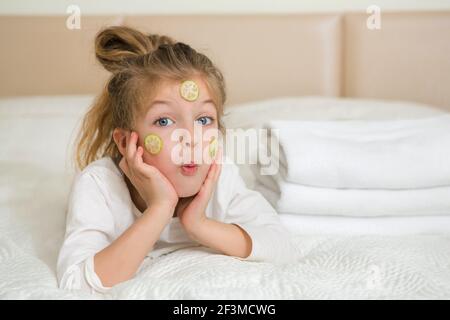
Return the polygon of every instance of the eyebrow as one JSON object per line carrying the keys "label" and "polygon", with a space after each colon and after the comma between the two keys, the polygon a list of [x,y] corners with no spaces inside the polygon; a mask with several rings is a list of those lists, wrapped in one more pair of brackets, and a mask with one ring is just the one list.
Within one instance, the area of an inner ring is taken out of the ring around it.
{"label": "eyebrow", "polygon": [[[173,104],[171,101],[167,100],[156,100],[152,102],[149,107],[148,110],[154,106],[155,105],[160,104],[165,105],[169,105],[169,106]],[[212,99],[208,99],[201,102],[200,101],[200,105],[203,105],[209,103],[214,104],[213,100]]]}

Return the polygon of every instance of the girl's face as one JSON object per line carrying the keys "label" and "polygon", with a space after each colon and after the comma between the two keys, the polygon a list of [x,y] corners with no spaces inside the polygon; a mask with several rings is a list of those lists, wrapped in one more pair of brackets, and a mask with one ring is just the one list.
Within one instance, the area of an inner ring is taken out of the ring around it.
{"label": "girl's face", "polygon": [[[197,84],[199,91],[198,97],[193,101],[185,100],[180,93],[180,88],[182,81],[166,81],[161,84],[156,95],[145,108],[143,116],[137,119],[135,131],[139,134],[138,144],[144,148],[143,161],[148,164],[154,166],[161,171],[173,185],[179,197],[188,197],[194,195],[198,192],[206,177],[211,163],[211,157],[208,158],[210,141],[212,136],[218,137],[218,130],[217,111],[205,83],[201,77],[193,77],[189,79]],[[154,134],[160,137],[162,141],[162,147],[159,153],[153,154],[146,150],[144,143],[145,137],[150,134]],[[195,168],[184,166],[185,164],[197,164]]]}

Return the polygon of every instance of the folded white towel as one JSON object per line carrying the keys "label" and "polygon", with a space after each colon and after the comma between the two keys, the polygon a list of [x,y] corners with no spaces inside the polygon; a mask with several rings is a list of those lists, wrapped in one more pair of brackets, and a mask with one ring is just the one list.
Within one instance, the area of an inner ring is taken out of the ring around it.
{"label": "folded white towel", "polygon": [[347,236],[376,234],[377,235],[399,235],[422,234],[450,234],[450,216],[414,216],[392,217],[347,217],[302,215],[286,213],[280,213],[279,216],[282,223],[290,231],[294,234],[311,235],[315,234],[328,235],[342,235]]}
{"label": "folded white towel", "polygon": [[264,125],[264,129],[277,129],[271,132],[280,144],[280,173],[283,179],[293,183],[318,187],[365,189],[397,189],[424,188],[450,185],[450,113],[439,116],[421,119],[386,121],[363,121],[359,120],[339,121],[270,121]]}
{"label": "folded white towel", "polygon": [[280,180],[275,182],[273,176],[259,176],[255,189],[260,192],[272,205],[279,212],[287,212],[300,214],[319,215],[371,216],[406,216],[429,215],[450,215],[450,186],[433,188],[394,190],[371,190],[319,188],[294,184]]}

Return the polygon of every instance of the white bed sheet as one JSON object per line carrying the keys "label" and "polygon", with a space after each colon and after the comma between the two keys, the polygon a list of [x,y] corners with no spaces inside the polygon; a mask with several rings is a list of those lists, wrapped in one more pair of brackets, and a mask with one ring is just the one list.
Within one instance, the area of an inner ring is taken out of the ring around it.
{"label": "white bed sheet", "polygon": [[[138,276],[113,288],[107,295],[93,295],[81,292],[69,292],[58,289],[55,273],[56,259],[64,235],[66,202],[73,174],[66,165],[68,146],[73,137],[74,129],[92,97],[43,97],[16,99],[3,99],[0,104],[0,299],[169,299],[259,299],[390,298],[408,299],[423,298],[450,298],[450,235],[442,234],[391,236],[370,235],[350,236],[298,235],[295,239],[301,258],[297,263],[283,266],[275,266],[271,264],[243,261],[211,252],[204,248],[184,248],[146,262]],[[434,111],[419,107],[408,108],[402,105],[403,113],[428,115]],[[343,102],[317,98],[315,113],[323,102],[322,111],[333,109],[330,104]],[[306,107],[297,109],[297,116],[306,115],[310,110]],[[364,115],[377,113],[369,107]],[[391,113],[400,112],[387,108]],[[243,107],[237,110],[249,111]]]}

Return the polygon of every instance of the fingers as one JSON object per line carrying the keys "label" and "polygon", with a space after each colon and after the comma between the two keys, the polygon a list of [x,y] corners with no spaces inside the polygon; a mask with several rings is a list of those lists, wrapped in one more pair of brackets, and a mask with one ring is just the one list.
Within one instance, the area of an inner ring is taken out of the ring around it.
{"label": "fingers", "polygon": [[131,163],[132,163],[135,168],[139,168],[139,156],[138,149],[137,145],[138,135],[137,133],[132,131],[130,137],[130,147],[128,155]]}
{"label": "fingers", "polygon": [[126,151],[124,156],[122,160],[125,159],[122,165],[125,168],[124,173],[126,169],[128,171],[127,175],[128,177],[133,176],[134,178],[138,178],[142,176],[146,176],[148,178],[156,174],[157,170],[156,168],[152,166],[145,163],[143,159],[144,150],[142,146],[138,146],[138,134],[132,131],[131,133],[126,135],[127,145]]}
{"label": "fingers", "polygon": [[211,166],[210,171],[208,174],[208,178],[211,173],[211,182],[217,182],[218,178],[219,178],[222,166],[222,148],[219,148],[213,163]]}
{"label": "fingers", "polygon": [[127,136],[127,147],[126,151],[127,161],[131,162],[134,158],[136,150],[137,138],[137,134],[133,132],[132,132],[128,135]]}
{"label": "fingers", "polygon": [[127,141],[126,158],[127,163],[130,173],[134,174],[134,170],[139,168],[142,162],[142,152],[140,151],[138,152],[139,148],[137,147],[138,135],[138,134],[132,131],[131,132],[127,137]]}
{"label": "fingers", "polygon": [[143,150],[141,146],[139,146],[136,151],[134,155],[133,162],[135,167],[139,169],[141,166],[143,162],[142,155],[143,157]]}
{"label": "fingers", "polygon": [[221,169],[221,164],[214,161],[212,165],[211,165],[207,176],[201,188],[200,193],[204,196],[209,199],[216,184],[220,175]]}
{"label": "fingers", "polygon": [[129,134],[127,133],[125,137],[126,141],[126,148],[125,153],[119,163],[119,166],[126,175],[127,177],[131,179],[134,175],[134,171],[136,159],[136,154],[137,134],[132,132]]}
{"label": "fingers", "polygon": [[215,159],[214,163],[215,163],[217,167],[216,172],[214,178],[215,183],[218,179],[219,178],[222,167],[222,148],[219,147],[218,152]]}
{"label": "fingers", "polygon": [[220,162],[221,164],[222,160],[222,153],[223,151],[221,146],[219,146],[215,157],[214,160],[214,162]]}
{"label": "fingers", "polygon": [[221,153],[222,151],[220,147],[212,164],[208,173],[207,180],[206,178],[205,184],[214,184],[217,182],[218,178],[220,175],[222,165],[221,162],[222,155]]}
{"label": "fingers", "polygon": [[143,150],[142,146],[138,146],[136,154],[136,163],[138,166],[142,165],[143,161]]}
{"label": "fingers", "polygon": [[213,163],[210,167],[206,178],[204,182],[205,185],[207,185],[213,182],[214,180],[215,174],[217,170],[217,164],[215,163]]}
{"label": "fingers", "polygon": [[217,182],[221,172],[222,166],[222,164],[218,163],[216,164],[217,166],[216,172],[214,178],[214,182]]}

